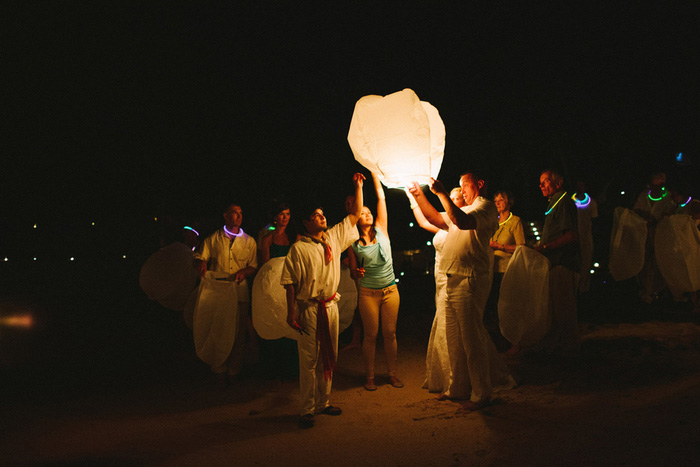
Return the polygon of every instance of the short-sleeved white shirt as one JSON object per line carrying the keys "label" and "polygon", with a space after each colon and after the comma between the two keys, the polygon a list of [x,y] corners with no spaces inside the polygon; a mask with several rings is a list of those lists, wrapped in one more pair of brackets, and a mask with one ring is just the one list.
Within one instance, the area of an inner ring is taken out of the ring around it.
{"label": "short-sleeved white shirt", "polygon": [[[222,227],[204,240],[195,253],[195,258],[208,262],[208,269],[217,272],[231,275],[248,266],[258,269],[257,257],[257,248],[255,240],[240,229],[238,237],[229,238]],[[242,281],[238,286],[238,302],[249,302],[249,294],[246,281]]]}
{"label": "short-sleeved white shirt", "polygon": [[347,216],[344,220],[329,229],[325,233],[325,240],[331,246],[332,260],[326,265],[324,246],[319,243],[308,242],[303,239],[294,243],[286,257],[281,278],[281,285],[295,285],[296,299],[301,300],[319,299],[324,300],[331,299],[337,290],[340,279],[340,254],[359,238],[359,232]]}
{"label": "short-sleeved white shirt", "polygon": [[447,222],[449,227],[439,264],[439,272],[445,274],[452,274],[467,277],[477,274],[488,273],[491,269],[493,253],[490,247],[490,239],[498,228],[498,212],[493,202],[479,196],[472,204],[461,208],[462,211],[474,217],[476,221],[476,229],[461,230],[447,218]]}

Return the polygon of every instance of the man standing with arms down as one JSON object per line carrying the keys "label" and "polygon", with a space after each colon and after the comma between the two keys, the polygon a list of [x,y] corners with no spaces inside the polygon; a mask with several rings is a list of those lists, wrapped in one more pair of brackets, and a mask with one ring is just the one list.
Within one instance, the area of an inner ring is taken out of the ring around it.
{"label": "man standing with arms down", "polygon": [[494,345],[483,323],[483,315],[491,284],[491,267],[493,254],[489,241],[498,228],[498,213],[494,204],[485,198],[486,181],[473,172],[467,172],[460,177],[460,185],[466,206],[459,208],[453,203],[443,185],[439,181],[431,179],[431,191],[437,195],[446,213],[445,218],[430,204],[418,184],[414,182],[409,189],[427,220],[437,227],[448,231],[444,245],[438,273],[447,275],[444,295],[447,342],[452,374],[449,392],[441,395],[438,399],[468,399],[461,408],[470,413],[488,405],[494,385],[514,387],[515,382],[498,356]]}
{"label": "man standing with arms down", "polygon": [[229,204],[223,214],[225,225],[204,240],[195,253],[195,257],[198,261],[198,266],[201,277],[205,274],[207,267],[215,272],[227,274],[230,280],[235,282],[238,299],[238,325],[231,352],[223,365],[219,367],[211,367],[219,383],[232,382],[242,370],[244,353],[244,345],[250,302],[248,286],[246,280],[256,272],[258,264],[256,242],[241,229],[242,219],[242,210],[239,204]]}
{"label": "man standing with arms down", "polygon": [[355,226],[360,216],[363,204],[363,184],[365,177],[357,172],[353,177],[355,192],[354,202],[347,216],[339,223],[329,229],[322,208],[318,207],[302,213],[305,233],[298,242],[294,243],[287,254],[280,281],[286,290],[288,316],[287,321],[292,328],[300,332],[298,344],[301,400],[301,414],[298,425],[302,428],[314,427],[314,414],[341,415],[341,409],[328,404],[337,352],[339,325],[337,288],[340,280],[340,254],[360,237]]}
{"label": "man standing with arms down", "polygon": [[550,169],[541,172],[539,185],[542,193],[549,201],[545,215],[545,220],[540,242],[535,249],[546,256],[550,262],[550,307],[552,314],[552,325],[550,331],[543,339],[541,346],[545,351],[554,351],[564,356],[574,356],[578,354],[579,346],[576,294],[580,277],[580,253],[578,237],[577,209],[570,195],[563,190],[564,180],[560,173]]}

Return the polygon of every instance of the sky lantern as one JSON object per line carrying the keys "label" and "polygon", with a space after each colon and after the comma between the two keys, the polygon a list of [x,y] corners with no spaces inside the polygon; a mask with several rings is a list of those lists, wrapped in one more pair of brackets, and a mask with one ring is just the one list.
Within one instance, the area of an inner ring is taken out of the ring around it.
{"label": "sky lantern", "polygon": [[398,92],[384,96],[371,95],[363,97],[356,103],[348,135],[348,141],[357,161],[370,171],[377,174],[382,182],[389,188],[402,188],[414,181],[427,185],[430,177],[437,178],[444,154],[445,140],[445,127],[436,108],[429,103],[420,100],[413,90],[405,89]]}

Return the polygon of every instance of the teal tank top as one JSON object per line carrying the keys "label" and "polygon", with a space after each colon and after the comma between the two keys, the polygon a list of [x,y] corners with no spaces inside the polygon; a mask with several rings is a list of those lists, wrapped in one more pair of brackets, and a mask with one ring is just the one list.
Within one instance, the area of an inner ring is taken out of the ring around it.
{"label": "teal tank top", "polygon": [[395,284],[395,278],[391,253],[391,247],[389,239],[380,229],[375,227],[377,233],[376,238],[376,243],[364,246],[358,240],[351,245],[357,258],[358,266],[365,268],[365,276],[359,280],[359,286],[374,289],[381,289]]}

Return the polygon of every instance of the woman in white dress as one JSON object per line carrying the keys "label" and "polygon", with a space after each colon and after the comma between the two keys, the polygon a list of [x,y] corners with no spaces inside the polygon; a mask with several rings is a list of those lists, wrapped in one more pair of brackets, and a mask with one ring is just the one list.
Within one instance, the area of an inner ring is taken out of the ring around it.
{"label": "woman in white dress", "polygon": [[[443,394],[448,391],[450,382],[450,365],[445,326],[445,314],[443,306],[444,301],[439,298],[443,292],[446,280],[446,276],[435,273],[435,280],[436,292],[435,297],[436,311],[431,330],[426,357],[426,377],[423,388],[433,392]],[[448,231],[437,228],[426,220],[411,194],[407,192],[413,213],[419,226],[426,230],[435,234],[432,242],[436,251],[434,272],[438,271],[442,248]],[[465,205],[461,190],[458,186],[450,191],[450,199],[460,208]]]}

